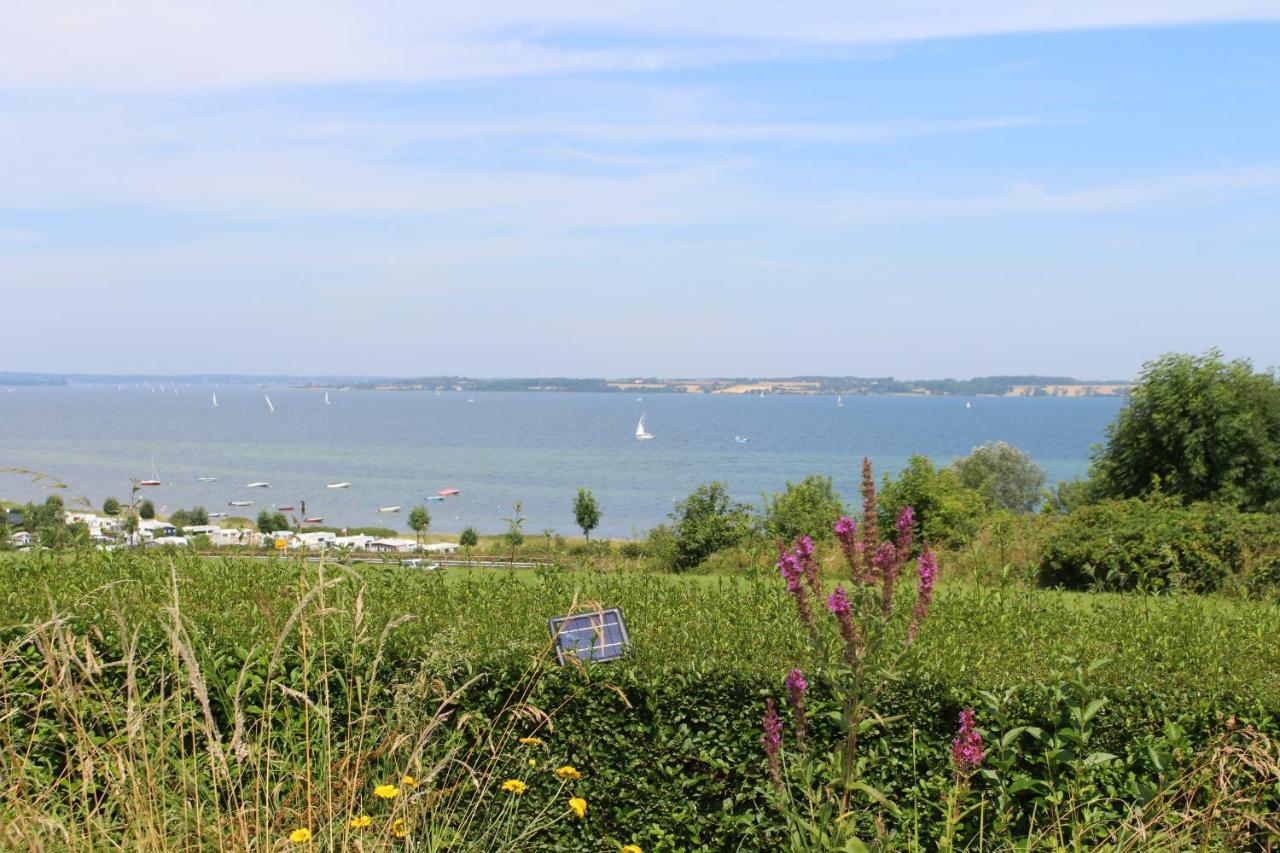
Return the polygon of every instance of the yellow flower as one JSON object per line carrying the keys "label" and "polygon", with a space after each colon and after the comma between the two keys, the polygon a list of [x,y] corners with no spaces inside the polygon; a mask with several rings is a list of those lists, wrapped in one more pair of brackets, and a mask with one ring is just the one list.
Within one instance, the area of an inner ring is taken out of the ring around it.
{"label": "yellow flower", "polygon": [[398,818],[391,824],[391,830],[396,838],[405,838],[407,831],[405,824],[404,819]]}
{"label": "yellow flower", "polygon": [[530,758],[528,761],[528,766],[532,768],[537,768],[537,763],[536,759]]}
{"label": "yellow flower", "polygon": [[643,853],[642,848],[634,844],[629,844],[621,847],[620,853]]}
{"label": "yellow flower", "polygon": [[526,783],[520,780],[514,779],[509,779],[502,784],[502,791],[519,795],[524,793],[527,787]]}
{"label": "yellow flower", "polygon": [[301,844],[309,842],[312,838],[312,834],[310,830],[306,828],[298,828],[289,834],[289,840],[294,843]]}
{"label": "yellow flower", "polygon": [[540,746],[544,745],[544,741],[536,737],[523,737],[519,739],[519,743],[523,745],[527,745]]}
{"label": "yellow flower", "polygon": [[583,774],[571,765],[566,765],[560,767],[554,771],[556,776],[561,779],[570,780],[580,780]]}
{"label": "yellow flower", "polygon": [[374,790],[376,796],[383,799],[393,799],[399,795],[399,789],[396,785],[390,784],[378,785]]}
{"label": "yellow flower", "polygon": [[351,818],[349,824],[351,828],[361,829],[369,827],[373,821],[369,815],[362,815]]}
{"label": "yellow flower", "polygon": [[411,775],[406,775],[401,778],[400,785],[411,788],[416,787],[416,780]]}
{"label": "yellow flower", "polygon": [[587,808],[587,803],[585,799],[577,797],[569,798],[568,804],[570,812],[578,819],[584,819]]}

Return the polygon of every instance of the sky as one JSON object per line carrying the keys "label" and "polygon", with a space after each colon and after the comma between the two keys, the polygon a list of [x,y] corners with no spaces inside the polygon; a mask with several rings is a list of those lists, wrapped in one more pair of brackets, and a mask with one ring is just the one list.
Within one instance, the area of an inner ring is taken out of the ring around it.
{"label": "sky", "polygon": [[0,371],[520,376],[774,376],[812,374],[933,378],[1018,373],[1125,379],[1161,352],[1217,348],[1264,366],[1280,364],[1280,0],[847,0],[815,3],[582,1],[170,3],[165,0],[0,1]]}

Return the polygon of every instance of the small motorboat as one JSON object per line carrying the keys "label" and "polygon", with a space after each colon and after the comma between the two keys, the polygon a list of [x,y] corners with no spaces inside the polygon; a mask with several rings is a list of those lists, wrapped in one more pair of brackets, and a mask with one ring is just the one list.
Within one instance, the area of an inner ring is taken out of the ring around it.
{"label": "small motorboat", "polygon": [[277,510],[282,511],[292,511],[296,508],[290,504],[285,506],[281,506],[277,507]]}
{"label": "small motorboat", "polygon": [[331,489],[344,489],[348,488],[352,484],[349,482],[338,482],[334,483],[327,484],[326,488]]}
{"label": "small motorboat", "polygon": [[430,496],[425,499],[429,502],[442,502],[446,499],[442,496],[436,495],[438,496]]}
{"label": "small motorboat", "polygon": [[379,507],[377,511],[380,513],[396,513],[401,511],[402,506],[397,505],[393,506]]}
{"label": "small motorboat", "polygon": [[234,500],[228,502],[228,506],[239,507],[245,507],[253,505],[253,501],[245,500]]}
{"label": "small motorboat", "polygon": [[212,512],[207,514],[210,519],[215,518],[223,518],[227,516],[227,513],[221,512]]}
{"label": "small motorboat", "polygon": [[270,484],[268,482],[259,481],[255,482],[247,483],[246,488],[268,488]]}
{"label": "small motorboat", "polygon": [[749,443],[750,440],[749,437],[743,436],[734,436],[734,442],[742,444]]}
{"label": "small motorboat", "polygon": [[161,481],[156,479],[149,479],[147,480],[138,481],[140,486],[153,487],[162,485]]}
{"label": "small motorboat", "polygon": [[438,490],[437,494],[442,497],[449,497],[459,495],[460,489],[449,487]]}
{"label": "small motorboat", "polygon": [[318,524],[324,521],[323,517],[307,517],[303,519],[304,523],[311,524]]}
{"label": "small motorboat", "polygon": [[201,476],[203,477],[196,477],[197,481],[202,482],[216,482],[217,478],[215,477]]}

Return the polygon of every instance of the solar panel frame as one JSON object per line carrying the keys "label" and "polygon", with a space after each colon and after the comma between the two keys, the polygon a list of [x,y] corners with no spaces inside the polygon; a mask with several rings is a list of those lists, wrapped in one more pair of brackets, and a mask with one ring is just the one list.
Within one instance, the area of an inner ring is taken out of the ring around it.
{"label": "solar panel frame", "polygon": [[[573,654],[581,661],[602,662],[620,659],[630,651],[630,638],[621,609],[615,607],[551,618],[548,624],[556,649],[558,662],[563,665],[568,655]],[[586,646],[566,644],[565,639],[587,631],[593,636],[599,636],[602,641],[599,646],[591,639]],[[617,629],[617,639],[611,643],[610,629]],[[611,646],[617,649],[610,651]]]}

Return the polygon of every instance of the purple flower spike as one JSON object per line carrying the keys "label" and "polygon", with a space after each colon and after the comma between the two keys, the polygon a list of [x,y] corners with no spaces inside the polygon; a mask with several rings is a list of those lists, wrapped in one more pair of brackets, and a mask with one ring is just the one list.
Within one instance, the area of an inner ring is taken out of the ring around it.
{"label": "purple flower spike", "polygon": [[791,669],[786,678],[786,686],[788,693],[788,702],[792,709],[796,733],[797,742],[803,749],[807,730],[807,720],[805,706],[805,693],[808,686],[801,669]]}
{"label": "purple flower spike", "polygon": [[838,616],[842,614],[848,614],[851,608],[846,592],[842,586],[837,586],[833,593],[829,597],[827,603],[827,607],[830,612]]}
{"label": "purple flower spike", "polygon": [[770,776],[776,786],[782,787],[780,750],[782,742],[782,722],[773,703],[772,699],[766,699],[766,712],[762,722],[763,733],[760,740],[765,752]]}
{"label": "purple flower spike", "polygon": [[938,572],[937,556],[926,546],[919,557],[918,564],[919,578],[917,586],[917,596],[908,633],[909,640],[914,640],[931,604],[933,588]]}
{"label": "purple flower spike", "polygon": [[856,532],[856,521],[849,517],[843,516],[835,523],[834,530],[837,536],[844,537],[852,537]]}
{"label": "purple flower spike", "polygon": [[963,709],[960,715],[960,728],[957,736],[952,743],[952,755],[957,772],[966,777],[971,776],[981,765],[985,756],[983,740],[975,725],[975,711],[971,708]]}

